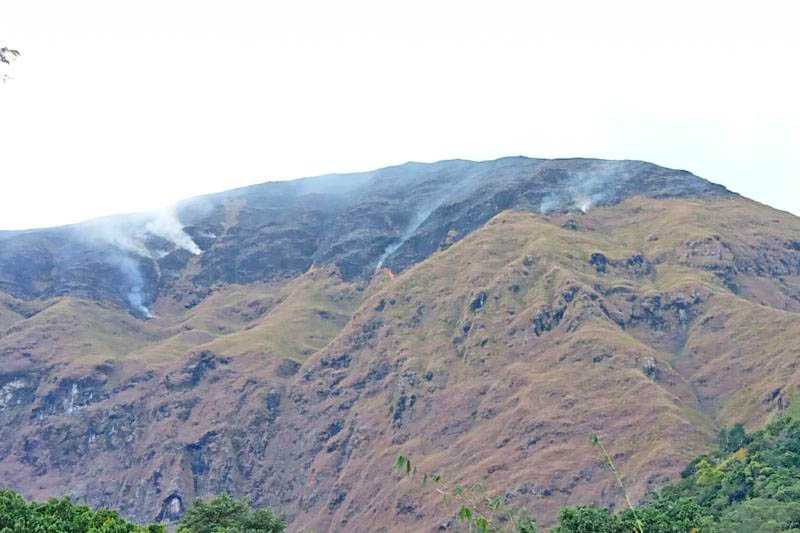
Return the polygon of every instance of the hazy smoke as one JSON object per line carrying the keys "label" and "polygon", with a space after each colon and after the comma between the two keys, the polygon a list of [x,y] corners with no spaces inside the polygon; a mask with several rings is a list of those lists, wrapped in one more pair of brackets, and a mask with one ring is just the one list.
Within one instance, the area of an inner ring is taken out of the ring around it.
{"label": "hazy smoke", "polygon": [[380,270],[387,258],[396,251],[411,238],[423,223],[427,220],[430,215],[444,203],[447,197],[441,197],[438,201],[424,209],[417,212],[412,220],[402,233],[398,241],[387,246],[378,261],[375,271]]}
{"label": "hazy smoke", "polygon": [[592,168],[574,173],[563,186],[562,190],[549,194],[541,201],[540,212],[546,214],[551,212],[577,209],[585,213],[598,204],[602,203],[610,198],[612,186],[621,177],[618,173],[619,169],[614,167],[612,161],[598,161],[593,163]]}
{"label": "hazy smoke", "polygon": [[194,255],[199,255],[202,251],[185,231],[183,226],[179,221],[174,209],[157,212],[154,219],[149,222],[145,225],[145,231],[149,233],[163,238],[172,243],[178,248],[188,251]]}
{"label": "hazy smoke", "polygon": [[174,209],[170,209],[145,214],[108,218],[91,221],[82,225],[81,229],[90,239],[103,242],[125,251],[144,257],[153,259],[158,258],[160,250],[148,246],[148,238],[152,236],[159,237],[170,243],[174,248],[186,250],[195,255],[201,254],[201,250],[185,231],[183,226],[178,219]]}
{"label": "hazy smoke", "polygon": [[[153,317],[146,304],[145,279],[139,265],[137,258],[154,261],[176,249],[183,249],[195,255],[201,254],[201,249],[184,230],[184,226],[180,223],[174,208],[149,213],[100,219],[81,224],[78,228],[79,233],[87,240],[96,244],[110,245],[113,251],[108,252],[107,261],[118,268],[128,282],[126,298],[132,309],[147,317]],[[164,241],[169,244],[165,249]]]}
{"label": "hazy smoke", "polygon": [[403,230],[398,240],[387,246],[378,261],[375,271],[376,273],[389,258],[393,254],[412,238],[419,229],[437,209],[450,202],[456,201],[471,194],[483,184],[479,176],[467,176],[456,174],[442,180],[433,191],[429,192],[427,200],[417,210],[414,216],[409,223]]}
{"label": "hazy smoke", "polygon": [[120,269],[129,281],[130,285],[126,297],[131,307],[147,318],[151,318],[153,316],[149,309],[145,306],[144,279],[136,261],[130,257],[122,255],[114,259]]}

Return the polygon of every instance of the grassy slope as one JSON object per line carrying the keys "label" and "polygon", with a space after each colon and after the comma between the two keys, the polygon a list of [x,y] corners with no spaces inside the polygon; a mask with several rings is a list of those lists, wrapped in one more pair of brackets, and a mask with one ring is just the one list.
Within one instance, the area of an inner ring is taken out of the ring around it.
{"label": "grassy slope", "polygon": [[[413,456],[422,467],[457,472],[466,480],[484,479],[491,489],[509,489],[549,520],[560,506],[582,500],[614,504],[620,495],[588,444],[588,435],[599,431],[616,454],[637,498],[681,470],[684,464],[711,443],[720,425],[741,421],[755,426],[781,404],[763,399],[782,384],[784,394],[798,381],[794,363],[800,352],[789,340],[800,332],[792,284],[759,279],[756,271],[737,273],[740,292],[735,295],[714,272],[714,268],[759,262],[764,255],[785,253],[785,242],[800,237],[799,219],[745,200],[683,201],[634,199],[614,208],[592,210],[571,229],[566,215],[549,218],[527,213],[501,213],[484,228],[400,275],[356,312],[354,321],[324,353],[360,352],[353,383],[377,361],[386,360],[399,366],[398,375],[385,393],[362,401],[358,418],[383,436],[335,477],[337,485],[354,486],[353,501],[372,501],[364,512],[377,521],[398,497],[387,478],[363,478],[400,452]],[[644,299],[657,295],[666,300],[700,299],[684,321],[675,310],[663,310],[663,324],[640,319]],[[639,253],[654,265],[646,275],[617,265],[600,274],[588,261],[597,251],[620,263]],[[537,313],[563,305],[564,294],[576,291],[558,326],[538,337],[530,330]],[[407,421],[391,422],[401,398],[414,394],[416,403]],[[377,320],[381,325],[373,341],[363,347],[353,341],[358,331]],[[314,527],[330,527],[340,517],[335,514],[307,522]],[[482,292],[487,295],[484,307],[474,312],[469,306]],[[424,501],[417,503],[421,515],[433,512]],[[413,530],[416,518],[401,516]],[[431,383],[419,378],[432,371]],[[326,471],[322,461],[313,469]]]}
{"label": "grassy slope", "polygon": [[[189,311],[165,302],[156,305],[157,319],[143,323],[116,309],[64,298],[24,321],[5,313],[9,328],[0,337],[0,346],[21,365],[30,358],[78,373],[108,359],[120,365],[123,376],[143,367],[185,376],[179,367],[203,350],[237,360],[214,381],[203,382],[202,397],[187,421],[166,417],[149,431],[161,442],[195,442],[212,429],[220,434],[250,423],[234,401],[239,394],[258,409],[265,400],[251,391],[253,379],[270,388],[274,362],[285,357],[304,362],[305,371],[286,384],[297,398],[315,398],[287,427],[314,442],[336,416],[358,436],[354,445],[344,441],[347,430],[331,439],[349,454],[328,453],[302,456],[286,470],[308,473],[303,496],[311,502],[297,524],[321,530],[340,527],[346,518],[414,530],[441,522],[448,510],[412,498],[414,513],[397,511],[407,492],[389,474],[394,455],[403,451],[424,468],[456,472],[465,481],[485,480],[491,490],[506,490],[547,522],[562,505],[580,503],[618,504],[620,494],[587,439],[597,431],[615,454],[635,497],[641,496],[678,472],[713,441],[720,425],[741,421],[754,428],[782,406],[798,380],[794,340],[800,331],[797,276],[774,274],[794,258],[785,243],[800,239],[800,220],[743,199],[697,201],[632,199],[618,206],[592,210],[589,214],[546,217],[528,213],[503,212],[480,230],[394,278],[381,273],[368,288],[341,281],[336,274],[323,268],[277,284],[221,287]],[[199,393],[191,390],[163,390],[156,379],[148,384],[153,413],[165,404],[174,413]],[[348,369],[328,368],[320,361],[345,354],[354,359]],[[589,262],[594,253],[603,253],[611,263],[603,274]],[[175,459],[170,479],[191,479],[191,473]],[[328,506],[329,495],[344,487],[348,496],[339,507]],[[649,270],[625,266],[636,254],[647,258]],[[667,303],[695,301],[684,316]],[[133,402],[136,387],[107,402]],[[532,325],[544,315],[549,327],[536,335]],[[390,368],[385,378],[369,382],[383,363]],[[143,455],[161,444],[138,445]],[[484,292],[486,297],[480,309],[470,307]],[[118,453],[111,451],[101,461],[117,461]],[[715,274],[732,269],[727,281]],[[561,321],[550,320],[561,309]]]}
{"label": "grassy slope", "polygon": [[138,360],[150,365],[170,362],[196,351],[209,350],[225,355],[256,353],[295,358],[299,360],[323,347],[336,335],[360,301],[364,289],[342,281],[333,271],[315,271],[284,283],[256,286],[230,286],[219,289],[198,306],[176,316],[164,315],[149,321],[140,321],[118,308],[73,298],[59,298],[40,312],[27,319],[5,308],[0,316],[7,325],[0,336],[0,348],[27,349],[38,359],[84,368],[107,361]]}

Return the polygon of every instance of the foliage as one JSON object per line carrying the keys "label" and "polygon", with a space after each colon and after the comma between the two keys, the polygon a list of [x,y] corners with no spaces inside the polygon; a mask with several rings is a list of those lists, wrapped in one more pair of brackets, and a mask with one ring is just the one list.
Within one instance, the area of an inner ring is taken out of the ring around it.
{"label": "foliage", "polygon": [[595,434],[591,438],[592,444],[600,449],[606,464],[610,469],[623,493],[633,522],[632,529],[637,533],[644,533],[644,527],[642,521],[638,518],[636,510],[632,504],[626,488],[624,484],[621,476],[611,456],[606,449],[599,435]]}
{"label": "foliage", "polygon": [[[0,64],[9,65],[18,57],[20,56],[20,52],[18,50],[9,48],[3,45],[0,45]],[[9,75],[3,72],[0,76],[0,82],[5,82],[9,77]]]}
{"label": "foliage", "polygon": [[198,500],[188,509],[179,522],[177,529],[178,533],[280,533],[286,529],[285,521],[266,508],[254,510],[244,500],[236,500],[227,495],[222,495],[208,501]]}
{"label": "foliage", "polygon": [[105,509],[93,510],[87,506],[75,503],[68,498],[52,499],[45,503],[35,502],[28,502],[15,492],[7,490],[0,490],[0,532],[5,533],[157,533],[165,533],[164,527],[159,525],[140,526],[126,521],[115,512]]}
{"label": "foliage", "polygon": [[800,532],[800,419],[787,415],[774,420],[763,429],[748,436],[740,424],[721,432],[717,451],[697,458],[683,471],[682,480],[651,495],[640,505],[617,515],[596,507],[575,507],[562,509],[556,533],[600,532],[605,533],[629,533],[641,526],[646,532],[663,533],[695,531],[713,533],[722,532]]}
{"label": "foliage", "polygon": [[724,428],[720,431],[719,446],[721,451],[729,453],[735,452],[747,444],[748,437],[742,424],[736,423],[729,431]]}
{"label": "foliage", "polygon": [[512,531],[518,533],[537,533],[538,529],[535,521],[526,512],[510,507],[502,496],[488,497],[483,486],[479,483],[469,485],[451,484],[444,480],[440,473],[422,473],[418,475],[417,469],[407,457],[401,455],[396,458],[395,466],[404,476],[413,478],[418,477],[422,488],[431,487],[436,494],[440,495],[445,503],[453,502],[457,507],[456,517],[470,529],[482,533],[486,533],[498,531]]}
{"label": "foliage", "polygon": [[[68,498],[52,499],[44,503],[27,501],[14,491],[0,490],[0,533],[166,533],[166,528],[161,525],[140,526],[122,519],[116,512],[105,509],[93,510],[87,506],[75,503]],[[186,512],[178,525],[178,532],[185,533],[282,533],[286,527],[286,522],[268,509],[251,509],[247,503],[223,495],[208,501],[197,501]]]}
{"label": "foliage", "polygon": [[17,50],[9,48],[5,46],[0,46],[0,63],[10,64],[12,60],[19,56],[20,52]]}

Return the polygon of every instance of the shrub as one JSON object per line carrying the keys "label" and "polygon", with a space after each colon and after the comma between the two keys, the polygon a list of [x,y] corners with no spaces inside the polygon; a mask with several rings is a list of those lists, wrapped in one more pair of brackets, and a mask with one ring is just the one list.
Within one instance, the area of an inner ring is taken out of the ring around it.
{"label": "shrub", "polygon": [[177,529],[178,533],[282,533],[286,528],[286,522],[267,508],[252,510],[247,502],[233,499],[227,495],[222,495],[208,501],[198,500],[188,509],[179,522]]}
{"label": "shrub", "polygon": [[28,533],[33,532],[56,533],[165,533],[164,527],[159,525],[140,526],[122,519],[116,512],[105,509],[93,510],[87,506],[78,504],[68,498],[52,499],[44,503],[26,501],[17,493],[7,490],[0,490],[0,533]]}

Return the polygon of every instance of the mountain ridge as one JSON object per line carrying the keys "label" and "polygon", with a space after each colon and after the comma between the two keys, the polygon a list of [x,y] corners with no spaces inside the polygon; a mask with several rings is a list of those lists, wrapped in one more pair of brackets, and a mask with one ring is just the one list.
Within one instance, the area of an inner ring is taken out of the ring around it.
{"label": "mountain ridge", "polygon": [[[546,526],[564,504],[620,505],[624,498],[587,438],[598,432],[613,455],[635,500],[677,476],[691,459],[709,448],[721,427],[740,422],[753,429],[784,410],[800,383],[794,339],[800,329],[800,220],[682,173],[682,195],[658,196],[674,173],[639,165],[563,168],[561,162],[520,172],[514,160],[479,168],[489,176],[480,185],[502,185],[506,200],[466,187],[434,209],[378,270],[379,257],[417,221],[408,212],[393,222],[387,213],[431,208],[427,203],[453,175],[387,172],[350,209],[330,197],[294,195],[290,184],[270,199],[263,190],[242,203],[227,199],[175,215],[202,253],[180,248],[151,261],[158,270],[147,320],[118,299],[68,286],[72,292],[25,300],[0,292],[0,478],[30,498],[67,492],[94,505],[107,505],[141,521],[175,520],[195,497],[230,491],[288,514],[291,531],[428,531],[455,528],[451,508],[419,496],[392,473],[393,459],[402,452],[428,471],[443,471],[455,482],[481,482],[512,504],[528,508]],[[570,186],[588,168],[605,177],[613,167],[625,178],[584,213]],[[524,192],[546,178],[563,190],[563,209],[540,209],[553,188]],[[287,249],[308,238],[309,228],[324,228],[314,247],[292,256]],[[163,242],[144,240],[148,253],[167,247]],[[414,193],[413,202],[396,199],[404,187]],[[338,226],[330,223],[330,212],[346,218]],[[153,230],[174,236],[165,222]]]}
{"label": "mountain ridge", "polygon": [[[612,204],[634,193],[660,197],[688,195],[732,195],[728,190],[687,173],[642,162],[583,159],[548,160],[514,157],[482,162],[455,160],[426,164],[411,162],[367,172],[326,175],[295,180],[269,182],[181,201],[173,210],[113,216],[61,227],[0,234],[0,289],[23,299],[57,294],[88,293],[91,298],[117,302],[146,318],[149,305],[180,276],[196,255],[199,271],[188,283],[204,287],[220,282],[265,280],[265,276],[294,276],[315,264],[336,264],[347,278],[368,276],[385,263],[396,272],[424,259],[444,244],[462,238],[503,209],[512,208],[535,211],[586,208],[593,204]],[[24,274],[13,270],[18,264],[27,264]]]}

